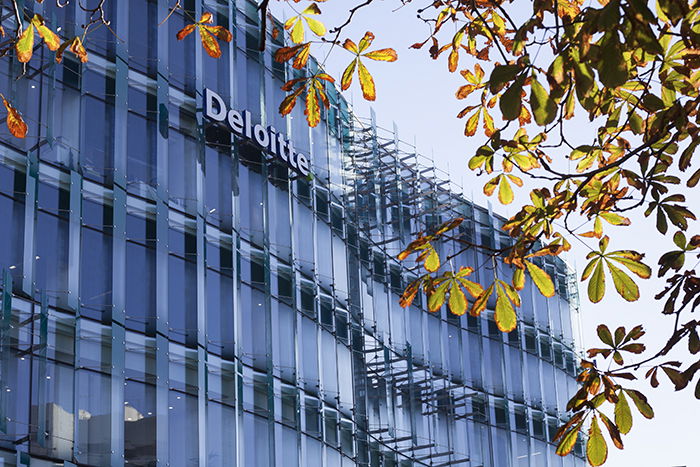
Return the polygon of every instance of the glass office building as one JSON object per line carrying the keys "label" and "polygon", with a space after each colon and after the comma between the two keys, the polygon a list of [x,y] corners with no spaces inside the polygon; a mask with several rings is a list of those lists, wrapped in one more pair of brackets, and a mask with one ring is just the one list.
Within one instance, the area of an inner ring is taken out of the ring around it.
{"label": "glass office building", "polygon": [[[480,318],[450,316],[445,310],[430,315],[419,302],[404,311],[397,299],[414,272],[394,258],[416,232],[457,216],[466,217],[457,235],[498,247],[509,240],[498,228],[504,220],[469,202],[395,134],[353,116],[342,96],[329,87],[331,106],[316,129],[308,127],[300,107],[285,119],[275,111],[284,94],[279,86],[295,72],[272,60],[270,51],[281,39],[268,38],[268,52],[258,52],[260,26],[254,2],[184,1],[195,17],[208,10],[235,34],[218,61],[205,55],[196,36],[177,42],[174,34],[188,22],[179,11],[159,27],[173,1],[116,0],[105,3],[118,40],[104,27],[87,37],[89,63],[81,64],[69,53],[59,66],[44,46],[38,48],[22,80],[14,79],[22,68],[9,56],[0,61],[0,89],[23,112],[30,135],[21,141],[0,130],[0,287],[0,465],[169,466],[491,466],[580,466],[580,455],[559,459],[548,441],[565,413],[565,403],[575,389],[576,363],[572,327],[576,298],[570,272],[560,260],[540,263],[554,277],[559,294],[548,300],[526,287],[517,331],[502,335],[487,312]],[[232,108],[249,110],[253,121],[273,126],[310,159],[313,177],[301,177],[255,145],[202,117],[204,88],[214,90]],[[25,3],[71,37],[87,19],[73,1],[66,5]],[[483,255],[466,250],[455,263],[480,266],[475,276],[485,283],[495,272]],[[13,31],[9,6],[4,5],[2,26]],[[450,241],[442,246],[444,255],[459,247]],[[496,265],[502,278],[511,274],[501,263]]]}

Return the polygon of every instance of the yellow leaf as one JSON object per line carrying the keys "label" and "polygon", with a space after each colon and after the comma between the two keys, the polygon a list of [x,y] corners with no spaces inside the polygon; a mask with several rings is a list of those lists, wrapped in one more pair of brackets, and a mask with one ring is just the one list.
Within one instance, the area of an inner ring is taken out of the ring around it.
{"label": "yellow leaf", "polygon": [[543,296],[548,297],[552,297],[555,293],[555,288],[550,276],[543,270],[533,263],[525,260],[525,264],[532,279]]}
{"label": "yellow leaf", "polygon": [[516,268],[514,272],[513,273],[512,281],[513,287],[517,290],[521,290],[524,288],[525,282],[525,278],[524,269],[522,269]]}
{"label": "yellow leaf", "polygon": [[27,125],[22,118],[20,113],[6,100],[4,96],[0,95],[2,97],[3,103],[8,113],[6,120],[7,125],[9,130],[12,135],[18,138],[25,138],[27,133],[28,128]]}
{"label": "yellow leaf", "polygon": [[603,233],[603,230],[601,218],[597,216],[594,222],[594,228],[593,232],[597,238],[601,238]]}
{"label": "yellow leaf", "polygon": [[313,33],[320,37],[325,35],[327,31],[325,25],[320,21],[313,18],[305,17],[306,22]]}
{"label": "yellow leaf", "polygon": [[319,73],[315,75],[315,78],[318,79],[328,81],[328,82],[333,83],[335,82],[335,79],[326,73]]}
{"label": "yellow leaf", "polygon": [[373,41],[375,37],[373,33],[367,31],[364,36],[359,43],[358,52],[361,53],[369,47]]}
{"label": "yellow leaf", "polygon": [[292,16],[286,20],[283,26],[285,30],[291,30],[295,23],[299,18],[298,16]]}
{"label": "yellow leaf", "polygon": [[452,313],[459,316],[463,315],[466,312],[468,304],[465,295],[458,284],[458,281],[454,280],[450,288],[450,297],[448,303],[449,308]]}
{"label": "yellow leaf", "polygon": [[510,301],[517,307],[521,307],[521,300],[520,296],[517,292],[517,290],[507,283],[501,280],[497,279],[498,284],[502,287]]}
{"label": "yellow leaf", "polygon": [[88,56],[80,38],[77,36],[72,39],[65,41],[59,48],[56,52],[56,62],[61,63],[65,50],[68,49],[79,58],[82,63],[88,62]]}
{"label": "yellow leaf", "polygon": [[203,27],[200,27],[200,35],[202,44],[204,48],[208,55],[214,58],[219,58],[222,53],[217,40],[208,30]]}
{"label": "yellow leaf", "polygon": [[495,190],[498,185],[499,179],[500,181],[500,176],[496,176],[485,184],[483,190],[484,194],[488,196],[491,196]]}
{"label": "yellow leaf", "polygon": [[301,14],[304,15],[317,15],[321,14],[321,11],[319,7],[315,3],[311,3],[307,8],[303,10]]}
{"label": "yellow leaf", "polygon": [[438,270],[440,266],[440,260],[439,256],[434,248],[430,245],[430,252],[427,257],[424,263],[425,269],[429,272],[434,272]]}
{"label": "yellow leaf", "polygon": [[376,91],[374,81],[371,75],[367,69],[359,59],[357,63],[358,67],[358,74],[363,95],[366,100],[370,101],[374,101],[376,98]]}
{"label": "yellow leaf", "polygon": [[484,123],[483,121],[484,132],[487,137],[491,137],[495,132],[495,126],[494,121],[492,117],[486,109],[484,109]]}
{"label": "yellow leaf", "polygon": [[465,136],[473,136],[475,133],[478,126],[480,115],[482,110],[480,109],[472,115],[467,121],[465,125],[465,133],[464,131]]}
{"label": "yellow leaf", "polygon": [[503,332],[510,332],[516,328],[517,322],[516,314],[513,306],[500,285],[497,288],[497,297],[494,317],[498,328]]}
{"label": "yellow leaf", "polygon": [[310,43],[306,43],[300,50],[295,59],[292,66],[296,69],[300,69],[304,67],[307,63],[310,56]]}
{"label": "yellow leaf", "polygon": [[606,462],[608,452],[607,444],[603,436],[598,421],[597,416],[594,416],[589,431],[589,437],[586,452],[589,463],[593,466],[599,466]]}
{"label": "yellow leaf", "polygon": [[438,311],[443,304],[445,299],[447,288],[450,282],[445,281],[436,288],[433,292],[428,298],[428,311],[433,312]]}
{"label": "yellow leaf", "polygon": [[523,187],[523,183],[522,179],[514,175],[510,174],[507,175],[507,176],[513,183],[519,187]]}
{"label": "yellow leaf", "polygon": [[343,73],[341,80],[341,90],[347,90],[350,86],[352,82],[353,76],[357,63],[360,60],[356,58],[347,66]]}
{"label": "yellow leaf", "polygon": [[474,298],[478,298],[484,291],[483,287],[478,283],[462,278],[458,279],[461,284]]}
{"label": "yellow leaf", "polygon": [[481,82],[485,74],[481,66],[477,63],[475,66],[475,75],[478,81]]}
{"label": "yellow leaf", "polygon": [[25,63],[29,62],[32,56],[33,51],[34,39],[34,26],[31,22],[28,27],[24,30],[18,41],[16,42],[15,47],[18,61]]}
{"label": "yellow leaf", "polygon": [[70,50],[79,58],[82,63],[86,63],[88,60],[88,55],[79,36],[76,36],[73,40],[70,46]]}
{"label": "yellow leaf", "polygon": [[488,299],[492,293],[494,285],[493,284],[483,292],[474,302],[470,311],[471,316],[479,316],[486,307]]}
{"label": "yellow leaf", "polygon": [[304,41],[305,34],[303,24],[301,18],[297,17],[296,22],[295,22],[290,34],[291,40],[295,43],[300,43]]}
{"label": "yellow leaf", "polygon": [[324,107],[328,109],[330,106],[330,102],[326,94],[324,86],[320,80],[318,79],[314,79],[313,82],[313,86],[316,88],[319,98],[324,105]]}
{"label": "yellow leaf", "polygon": [[32,23],[36,28],[38,34],[45,42],[50,51],[55,51],[60,47],[60,41],[59,37],[44,24],[44,19],[39,15],[35,14],[32,19]]}
{"label": "yellow leaf", "polygon": [[203,13],[200,19],[199,23],[204,24],[209,24],[213,23],[213,16],[211,12],[206,12],[204,13]]}
{"label": "yellow leaf", "polygon": [[510,183],[508,182],[508,178],[504,175],[500,175],[499,191],[498,195],[499,201],[503,204],[510,204],[514,199],[514,194],[512,190]]}
{"label": "yellow leaf", "polygon": [[450,53],[450,54],[448,58],[448,69],[451,73],[452,72],[456,71],[457,67],[458,67],[459,55],[458,49],[454,48],[453,48]]}
{"label": "yellow leaf", "polygon": [[306,101],[305,113],[307,117],[307,121],[310,127],[316,127],[320,121],[320,108],[317,97],[315,88],[313,86],[309,86],[309,88],[307,92]]}
{"label": "yellow leaf", "polygon": [[395,50],[391,48],[387,48],[385,49],[381,49],[370,52],[363,55],[366,58],[378,61],[385,61],[392,62],[397,60],[398,56]]}
{"label": "yellow leaf", "polygon": [[600,216],[612,225],[630,225],[631,222],[629,218],[627,218],[615,213],[603,211],[599,213]]}

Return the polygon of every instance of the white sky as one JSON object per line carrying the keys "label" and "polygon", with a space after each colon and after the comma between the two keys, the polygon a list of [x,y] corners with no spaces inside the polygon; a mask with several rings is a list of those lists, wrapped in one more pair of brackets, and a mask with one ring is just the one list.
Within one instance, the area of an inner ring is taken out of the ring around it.
{"label": "white sky", "polygon": [[[429,157],[433,154],[437,166],[449,172],[452,179],[463,184],[465,194],[480,204],[486,205],[487,199],[481,192],[486,177],[478,177],[467,168],[467,161],[485,138],[482,133],[467,139],[463,134],[465,120],[454,118],[467,101],[458,101],[454,96],[456,89],[466,83],[459,73],[449,74],[447,70],[447,52],[437,61],[430,60],[426,49],[420,50],[409,49],[410,45],[425,39],[429,29],[416,17],[415,6],[393,11],[401,3],[397,0],[376,0],[374,4],[358,12],[341,40],[349,36],[357,43],[366,30],[370,30],[377,36],[371,49],[392,47],[399,53],[399,60],[393,63],[365,61],[376,82],[378,99],[372,106],[376,112],[379,126],[391,129],[394,122],[398,125],[400,138],[411,143],[416,139],[419,152]],[[685,391],[675,393],[665,376],[660,376],[661,386],[653,390],[644,382],[638,385],[648,397],[656,413],[655,420],[646,420],[633,409],[634,423],[631,433],[624,437],[625,451],[619,451],[609,442],[610,455],[606,467],[638,467],[700,467],[700,456],[697,451],[698,432],[696,421],[700,411],[700,402],[693,397],[694,380]],[[661,305],[652,297],[663,288],[664,280],[654,277],[645,281],[637,279],[642,295],[640,301],[629,304],[617,296],[609,277],[607,282],[608,292],[602,302],[596,305],[588,302],[584,285],[581,289],[581,307],[580,320],[583,332],[582,348],[600,346],[594,327],[603,321],[612,329],[622,324],[628,329],[643,323],[648,334],[643,338],[648,348],[659,349],[670,334],[674,319],[660,315]],[[665,238],[656,231],[653,218],[646,219],[640,214],[633,217],[631,227],[605,229],[612,236],[611,249],[635,249],[647,253],[646,261],[653,269],[661,254],[673,248],[670,237]],[[330,1],[319,5],[325,14],[321,18],[329,28],[344,21],[347,7],[360,2]],[[352,56],[337,48],[326,64],[327,69],[337,80]],[[369,107],[363,98],[356,81],[346,96],[359,116],[369,116]],[[585,256],[589,250],[580,243],[574,243],[572,251],[564,258],[580,271],[586,263]],[[507,216],[515,213],[515,207],[503,207],[494,199],[493,210]],[[696,190],[692,198],[686,191],[689,206],[698,206],[700,201]],[[465,67],[473,68],[474,62],[461,55],[459,70]],[[526,188],[516,189],[516,197],[527,197]],[[696,221],[689,231],[698,233],[698,225]],[[305,7],[307,2],[300,2],[297,6]]]}

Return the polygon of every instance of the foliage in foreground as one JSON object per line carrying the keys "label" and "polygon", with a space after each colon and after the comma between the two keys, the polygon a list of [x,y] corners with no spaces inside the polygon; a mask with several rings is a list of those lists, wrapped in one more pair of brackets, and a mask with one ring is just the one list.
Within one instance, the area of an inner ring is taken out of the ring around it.
{"label": "foliage in foreground", "polygon": [[[609,330],[603,323],[597,330],[604,347],[590,350],[578,379],[582,386],[568,404],[571,417],[555,437],[558,455],[569,455],[581,432],[587,432],[587,457],[591,465],[602,465],[608,457],[608,438],[618,449],[623,447],[622,437],[633,427],[630,401],[646,419],[654,415],[643,393],[624,386],[625,381],[638,379],[641,365],[652,365],[645,375],[653,388],[659,385],[658,374],[665,374],[678,391],[695,382],[695,397],[700,398],[697,321],[682,319],[700,304],[700,280],[694,270],[700,236],[691,234],[696,216],[683,193],[693,191],[700,180],[700,169],[692,163],[699,142],[698,109],[700,98],[700,4],[682,0],[600,0],[598,4],[576,0],[437,0],[417,5],[419,17],[430,31],[411,47],[426,50],[433,60],[446,59],[447,73],[459,71],[467,82],[456,91],[456,98],[467,102],[457,118],[464,118],[467,138],[483,133],[483,143],[467,162],[470,169],[485,179],[483,190],[487,196],[496,195],[502,204],[511,204],[528,176],[539,186],[529,191],[529,200],[502,227],[511,236],[511,244],[498,250],[470,242],[453,232],[462,220],[458,218],[420,235],[399,254],[399,260],[414,259],[413,267],[425,271],[407,286],[400,302],[405,308],[424,292],[429,311],[438,311],[445,303],[451,313],[480,315],[492,296],[496,326],[505,333],[516,329],[520,293],[529,279],[546,298],[554,295],[556,286],[539,264],[542,258],[562,255],[576,241],[591,249],[580,278],[592,303],[599,303],[611,289],[629,303],[640,299],[638,280],[650,278],[654,272],[644,253],[615,246],[614,229],[632,225],[627,213],[638,212],[654,220],[657,231],[673,242],[673,249],[660,257],[655,269],[659,278],[676,271],[656,298],[665,301],[660,311],[675,318],[672,333],[665,346],[640,361],[626,364],[624,354],[644,354],[643,328]],[[493,266],[493,279],[483,286],[469,279],[475,265],[454,265],[441,259],[441,239],[461,242],[464,249],[478,250],[513,267],[512,278],[501,278]],[[365,99],[374,100],[374,81],[364,77],[360,59],[364,47],[338,41],[340,32],[354,19],[357,11],[373,4],[373,0],[350,3],[346,22],[333,30],[335,37],[325,38],[326,29],[310,28],[327,47],[342,46],[356,56],[342,75],[342,89],[349,87],[356,66]],[[291,39],[300,45],[279,49],[276,58],[302,70],[312,43],[293,33]],[[666,361],[667,354],[687,343],[688,354],[684,361]],[[309,1],[305,13],[321,14],[317,4]],[[417,2],[397,1],[399,6]]]}

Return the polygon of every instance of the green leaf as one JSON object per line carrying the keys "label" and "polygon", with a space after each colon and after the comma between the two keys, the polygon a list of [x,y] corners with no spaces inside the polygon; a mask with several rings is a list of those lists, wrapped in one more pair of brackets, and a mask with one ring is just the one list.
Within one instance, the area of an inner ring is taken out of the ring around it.
{"label": "green leaf", "polygon": [[520,70],[522,68],[518,65],[499,65],[494,68],[489,79],[489,89],[492,94],[495,94],[501,90],[507,82],[513,80]]}
{"label": "green leaf", "polygon": [[620,348],[621,351],[624,351],[636,354],[638,354],[642,353],[645,349],[646,348],[644,344],[640,343],[631,343],[625,345]]}
{"label": "green leaf", "polygon": [[570,430],[566,434],[561,440],[557,446],[555,453],[560,456],[567,456],[573,449],[575,445],[576,441],[578,437],[579,431],[583,423],[581,422]]}
{"label": "green leaf", "polygon": [[557,106],[553,99],[552,100],[545,89],[533,75],[530,86],[531,88],[530,103],[536,123],[541,126],[547,125],[553,122],[556,117],[557,111]]}
{"label": "green leaf", "polygon": [[666,233],[668,229],[668,225],[666,217],[662,209],[659,207],[657,211],[657,217],[656,226],[658,231],[663,234],[667,234]]}
{"label": "green leaf", "polygon": [[564,56],[560,54],[556,56],[555,60],[551,63],[549,68],[548,73],[555,82],[560,85],[563,83],[566,77],[565,68]]}
{"label": "green leaf", "polygon": [[616,256],[616,252],[611,254],[606,258],[615,261],[623,265],[632,272],[641,278],[648,279],[651,275],[651,268],[645,264],[638,261],[632,259],[619,256]]}
{"label": "green leaf", "polygon": [[685,235],[682,231],[679,231],[674,234],[673,239],[674,244],[680,248],[681,249],[685,249],[687,242]]}
{"label": "green leaf", "polygon": [[662,11],[665,17],[675,26],[678,22],[681,19],[685,16],[689,8],[688,3],[684,0],[657,0],[657,4],[658,8]]}
{"label": "green leaf", "polygon": [[618,268],[609,261],[606,260],[607,267],[609,268],[615,287],[619,295],[629,302],[638,300],[640,295],[638,287],[631,277]]}
{"label": "green leaf", "polygon": [[525,260],[525,264],[532,279],[542,295],[546,297],[552,297],[555,293],[555,288],[550,276],[543,270],[534,264]]}
{"label": "green leaf", "polygon": [[654,416],[654,412],[650,405],[648,404],[647,399],[641,392],[634,390],[628,389],[623,390],[627,393],[633,401],[636,407],[643,416],[648,419],[652,419]]}
{"label": "green leaf", "polygon": [[600,256],[597,256],[586,265],[582,274],[581,280],[584,281],[589,277],[600,260]]}
{"label": "green leaf", "polygon": [[597,303],[601,301],[605,293],[605,278],[603,266],[602,261],[597,261],[597,264],[592,275],[588,285],[588,294],[589,298],[593,303]]}
{"label": "green leaf", "polygon": [[631,429],[633,425],[633,420],[631,410],[628,401],[624,394],[624,391],[619,391],[618,400],[614,407],[615,422],[622,434],[627,434]]}
{"label": "green leaf", "polygon": [[615,330],[614,337],[614,345],[617,346],[622,343],[622,342],[626,335],[626,330],[624,326],[620,326]]}
{"label": "green leaf", "polygon": [[461,289],[457,280],[453,280],[450,289],[450,297],[448,303],[449,308],[452,313],[458,316],[462,315],[466,312],[468,304],[465,295]]}
{"label": "green leaf", "polygon": [[586,450],[588,462],[593,466],[600,466],[606,461],[608,452],[607,444],[602,434],[598,421],[598,417],[594,415],[589,432],[589,437]]}
{"label": "green leaf", "polygon": [[518,118],[521,112],[522,100],[521,94],[524,81],[524,79],[518,79],[502,94],[499,100],[499,106],[504,120],[514,120]]}
{"label": "green leaf", "polygon": [[691,328],[689,335],[688,347],[690,354],[697,354],[700,350],[700,336],[695,328]]}
{"label": "green leaf", "polygon": [[611,421],[603,412],[599,412],[600,419],[605,427],[607,428],[610,437],[614,444],[619,450],[624,448],[619,429],[616,424]]}
{"label": "green leaf", "polygon": [[601,82],[607,87],[612,88],[616,88],[626,83],[629,78],[629,73],[626,60],[623,55],[623,48],[619,40],[617,30],[606,33],[603,39],[600,51],[600,58],[598,64],[599,77]]}
{"label": "green leaf", "polygon": [[517,322],[516,314],[514,308],[502,287],[498,284],[497,289],[497,298],[494,317],[498,328],[503,332],[510,332],[516,328]]}
{"label": "green leaf", "polygon": [[689,381],[685,374],[673,368],[665,366],[661,366],[662,369],[674,385],[676,391],[680,390],[686,387]]}
{"label": "green leaf", "polygon": [[597,328],[597,333],[601,341],[607,345],[614,347],[613,339],[609,329],[605,324],[600,324]]}
{"label": "green leaf", "polygon": [[595,82],[593,77],[593,73],[589,65],[578,61],[574,61],[574,73],[576,80],[575,84],[577,97],[581,101],[590,95],[595,89]]}

